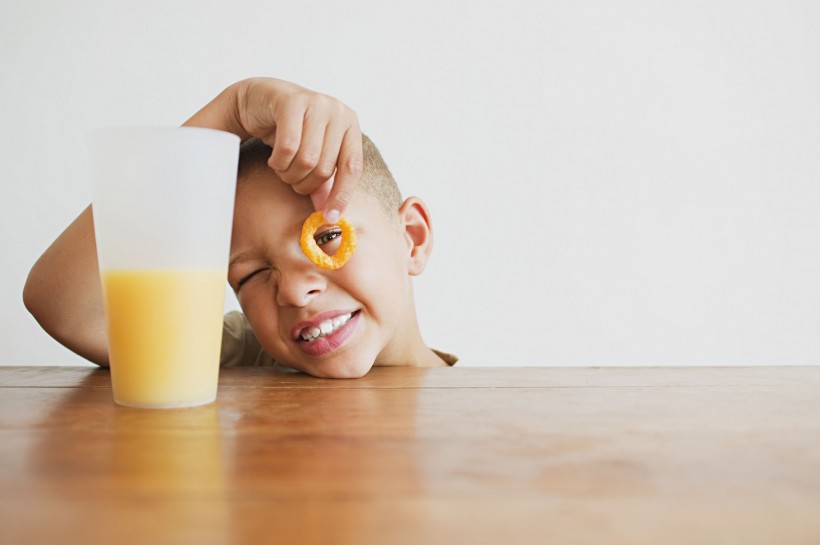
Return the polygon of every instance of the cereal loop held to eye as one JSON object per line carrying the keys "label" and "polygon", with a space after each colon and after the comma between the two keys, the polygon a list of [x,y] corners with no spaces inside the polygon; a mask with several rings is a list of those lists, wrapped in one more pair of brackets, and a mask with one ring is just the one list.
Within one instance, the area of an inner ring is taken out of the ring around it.
{"label": "cereal loop held to eye", "polygon": [[341,268],[350,258],[356,250],[357,241],[355,229],[343,216],[336,224],[342,231],[342,239],[339,249],[331,256],[325,253],[317,244],[314,235],[318,228],[326,224],[322,211],[316,211],[307,218],[303,224],[300,241],[301,248],[305,255],[318,267],[331,270]]}

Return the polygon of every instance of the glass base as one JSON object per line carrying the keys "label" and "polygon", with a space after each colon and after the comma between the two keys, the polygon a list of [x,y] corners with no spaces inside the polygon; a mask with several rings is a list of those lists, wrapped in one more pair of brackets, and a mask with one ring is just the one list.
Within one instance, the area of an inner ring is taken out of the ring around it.
{"label": "glass base", "polygon": [[119,405],[132,408],[153,409],[170,409],[195,407],[209,404],[215,402],[216,398],[215,396],[212,398],[201,400],[176,402],[174,403],[143,403],[126,401],[122,401],[114,398],[115,403]]}

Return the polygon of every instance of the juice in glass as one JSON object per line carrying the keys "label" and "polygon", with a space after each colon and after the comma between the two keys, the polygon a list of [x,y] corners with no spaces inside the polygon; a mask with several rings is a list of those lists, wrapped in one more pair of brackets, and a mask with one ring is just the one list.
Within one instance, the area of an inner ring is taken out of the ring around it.
{"label": "juice in glass", "polygon": [[101,274],[107,319],[110,367],[115,401],[122,405],[141,407],[180,407],[206,404],[215,400],[219,365],[226,270],[220,269],[163,269],[103,270]]}

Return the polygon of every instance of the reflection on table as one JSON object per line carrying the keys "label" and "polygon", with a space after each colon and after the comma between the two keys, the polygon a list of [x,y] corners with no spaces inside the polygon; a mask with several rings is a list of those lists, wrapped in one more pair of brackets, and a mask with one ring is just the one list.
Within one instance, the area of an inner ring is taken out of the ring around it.
{"label": "reflection on table", "polygon": [[377,369],[358,380],[322,380],[299,374],[257,369],[224,369],[217,404],[188,409],[144,410],[114,406],[107,371],[82,368],[0,367],[0,543],[405,543],[820,543],[820,388],[820,368],[527,368]]}

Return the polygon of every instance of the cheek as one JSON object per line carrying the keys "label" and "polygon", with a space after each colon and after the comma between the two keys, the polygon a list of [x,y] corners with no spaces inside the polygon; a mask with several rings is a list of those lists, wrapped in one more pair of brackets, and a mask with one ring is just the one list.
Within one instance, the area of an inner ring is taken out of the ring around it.
{"label": "cheek", "polygon": [[406,265],[400,253],[395,240],[375,240],[361,245],[351,261],[338,272],[344,275],[344,283],[366,298],[382,300],[386,298],[392,300],[398,297],[408,280]]}
{"label": "cheek", "polygon": [[237,299],[242,309],[246,316],[252,316],[257,310],[261,301],[261,300],[258,296],[254,296],[253,291],[249,286],[244,286],[237,295]]}
{"label": "cheek", "polygon": [[268,347],[278,339],[278,317],[275,306],[271,303],[271,299],[265,295],[264,290],[257,290],[253,292],[243,293],[238,299],[241,309],[246,316],[259,340],[264,347]]}

